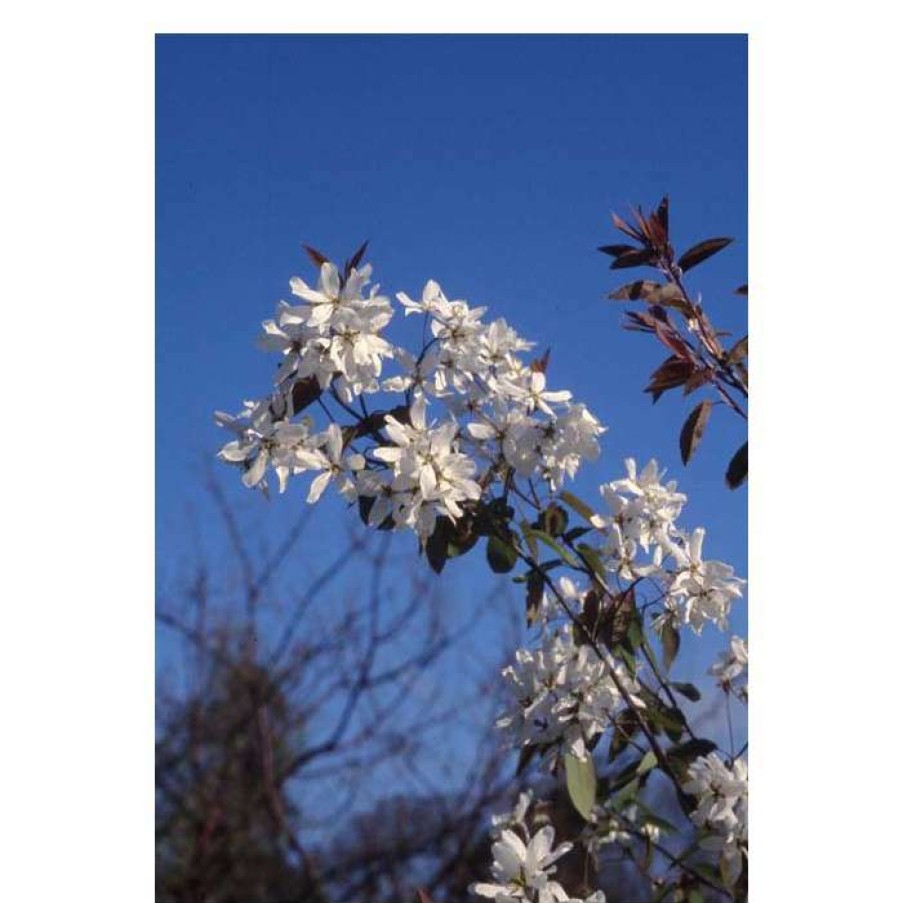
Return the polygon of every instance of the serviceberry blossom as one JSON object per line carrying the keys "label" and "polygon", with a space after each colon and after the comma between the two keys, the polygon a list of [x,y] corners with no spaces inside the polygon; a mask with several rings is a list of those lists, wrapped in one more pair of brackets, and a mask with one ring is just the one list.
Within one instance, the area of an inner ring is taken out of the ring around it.
{"label": "serviceberry blossom", "polygon": [[278,479],[280,492],[284,492],[289,475],[296,471],[296,452],[310,436],[310,418],[293,423],[285,419],[286,405],[281,395],[259,401],[246,401],[242,411],[235,416],[222,412],[215,412],[216,423],[238,436],[220,449],[218,457],[225,462],[240,466],[243,470],[242,483],[249,488],[258,488],[266,494],[268,486],[265,477],[267,467],[272,468]]}
{"label": "serviceberry blossom", "polygon": [[352,474],[364,468],[365,460],[362,455],[355,453],[347,455],[343,454],[343,438],[341,428],[334,423],[328,426],[325,432],[314,440],[318,444],[313,447],[299,447],[295,453],[298,472],[305,470],[318,470],[323,471],[312,482],[307,500],[311,504],[318,500],[329,483],[335,481],[341,495],[352,502],[358,497]]}
{"label": "serviceberry blossom", "polygon": [[689,534],[678,527],[677,522],[687,497],[678,491],[676,481],[662,482],[664,474],[653,459],[639,472],[633,458],[625,461],[627,477],[603,484],[599,491],[608,510],[593,517],[590,522],[606,536],[600,551],[607,569],[620,580],[628,583],[650,577],[661,589],[664,609],[656,621],[658,628],[667,623],[677,627],[688,624],[697,634],[708,620],[725,630],[732,600],[742,595],[743,581],[734,575],[733,568],[722,562],[702,559],[702,547],[705,531],[700,527]]}
{"label": "serviceberry blossom", "polygon": [[735,883],[742,870],[744,857],[748,855],[748,767],[745,759],[738,758],[731,764],[725,763],[715,751],[706,756],[698,758],[689,766],[687,778],[681,789],[697,798],[697,805],[691,815],[693,823],[707,832],[700,843],[701,848],[719,854],[722,871],[730,884]]}
{"label": "serviceberry blossom", "polygon": [[392,311],[390,300],[378,294],[378,286],[373,286],[367,298],[361,293],[370,280],[371,268],[368,264],[360,270],[352,269],[344,284],[334,263],[322,263],[317,289],[313,289],[296,276],[290,282],[292,293],[304,302],[296,307],[280,301],[275,319],[265,321],[259,344],[266,350],[279,351],[285,358],[276,375],[277,385],[288,381],[313,376],[324,390],[335,381],[337,391],[347,403],[360,393],[377,391],[384,358],[393,357],[393,347],[378,334],[391,321]]}
{"label": "serviceberry blossom", "polygon": [[[526,815],[533,802],[533,791],[529,789],[520,793],[514,809],[506,813],[491,815],[491,822],[497,832],[503,829],[518,829],[529,835],[529,829],[526,822]],[[535,811],[532,818],[534,823],[539,822],[540,818]]]}
{"label": "serviceberry blossom", "polygon": [[625,462],[627,477],[613,482],[602,487],[602,493],[612,512],[611,520],[621,526],[626,536],[640,545],[647,552],[651,543],[665,544],[671,529],[686,501],[686,496],[676,491],[676,480],[662,485],[665,470],[659,471],[657,462],[653,458],[638,475],[635,460],[629,457]]}
{"label": "serviceberry blossom", "polygon": [[748,685],[746,679],[748,664],[748,651],[746,641],[738,636],[733,636],[730,641],[729,649],[720,655],[718,660],[710,667],[709,672],[725,692],[733,692],[744,702],[748,702]]}
{"label": "serviceberry blossom", "polygon": [[657,843],[662,830],[652,822],[640,817],[639,808],[636,804],[631,804],[618,813],[609,811],[604,806],[596,805],[590,815],[590,819],[581,834],[581,841],[588,850],[598,853],[604,845],[618,844],[629,847],[635,840],[637,835],[647,838],[650,843]]}
{"label": "serviceberry blossom", "polygon": [[474,479],[478,467],[472,459],[458,451],[458,424],[450,418],[437,425],[429,425],[426,420],[426,400],[419,396],[410,408],[410,424],[404,424],[391,415],[386,417],[385,431],[394,444],[375,448],[374,457],[391,465],[393,470],[392,491],[397,522],[412,526],[424,540],[432,533],[438,515],[444,515],[455,521],[463,514],[461,503],[480,500],[482,488]]}
{"label": "serviceberry blossom", "polygon": [[742,595],[742,580],[736,577],[732,567],[722,562],[702,560],[701,553],[705,530],[699,527],[691,535],[678,534],[677,541],[671,545],[670,553],[676,562],[676,572],[670,586],[671,608],[679,611],[681,620],[698,633],[706,620],[712,621],[721,629],[725,629],[732,600]]}
{"label": "serviceberry blossom", "polygon": [[601,658],[591,646],[578,644],[574,641],[572,625],[566,624],[544,634],[540,648],[516,650],[514,663],[503,670],[502,674],[511,699],[495,724],[507,733],[513,746],[552,747],[551,765],[557,752],[569,752],[581,759],[587,758],[592,740],[608,726],[615,715],[625,704],[611,674],[615,675],[635,706],[643,709],[644,703],[639,696],[639,686],[622,665],[608,656]]}
{"label": "serviceberry blossom", "polygon": [[[501,674],[509,697],[496,722],[514,748],[538,750],[546,766],[556,770],[565,758],[585,771],[601,735],[626,708],[661,737],[657,668],[649,646],[635,640],[649,622],[664,640],[684,626],[698,634],[708,622],[723,630],[744,584],[729,564],[703,558],[704,528],[686,529],[679,524],[687,498],[654,459],[642,466],[628,457],[622,476],[598,486],[602,502],[598,511],[565,491],[585,461],[598,458],[604,426],[586,406],[549,381],[549,353],[530,361],[522,356],[535,347],[503,319],[486,320],[487,308],[448,297],[436,280],[428,280],[417,302],[402,292],[395,296],[405,316],[424,317],[420,348],[401,348],[383,335],[395,315],[394,302],[371,284],[372,266],[338,268],[318,257],[318,281],[314,288],[297,276],[290,281],[293,302],[279,301],[274,317],[264,322],[259,345],[279,358],[269,395],[245,403],[237,415],[216,412],[215,421],[232,435],[217,456],[240,471],[243,485],[267,493],[270,474],[284,493],[293,476],[312,474],[306,502],[316,504],[330,487],[373,528],[413,531],[435,568],[486,537],[490,564],[500,572],[526,561],[530,639]],[[552,876],[571,843],[554,846],[555,830],[535,812],[528,818],[533,794],[522,794],[512,813],[494,818],[492,882],[472,884],[471,892],[499,903],[605,903],[600,891],[583,901],[572,899]],[[692,763],[681,789],[697,799],[691,820],[700,830],[702,847],[717,853],[726,882],[736,882],[747,854],[747,773],[745,761],[711,754]],[[590,813],[580,843],[591,853],[610,843],[657,842],[659,828],[637,794],[609,807],[610,800],[584,801],[577,809]],[[710,671],[721,687],[746,701],[747,644],[737,636]],[[585,519],[577,527],[565,507]]]}
{"label": "serviceberry blossom", "polygon": [[605,895],[599,890],[586,899],[571,897],[560,884],[550,877],[558,870],[554,863],[574,847],[569,841],[554,847],[555,831],[549,824],[542,827],[532,835],[526,823],[526,811],[533,797],[522,794],[514,813],[492,819],[498,833],[491,849],[493,860],[491,868],[492,883],[476,882],[470,886],[470,892],[498,903],[515,903],[522,900],[531,903],[605,903]]}
{"label": "serviceberry blossom", "polygon": [[[320,265],[316,288],[297,276],[289,282],[296,304],[280,301],[274,318],[264,322],[259,344],[282,357],[275,376],[276,392],[265,400],[248,402],[240,416],[217,415],[217,422],[238,436],[220,451],[221,459],[243,467],[245,485],[267,491],[266,473],[273,469],[283,492],[290,477],[311,469],[320,471],[307,496],[314,504],[331,482],[348,501],[360,500],[368,524],[412,529],[423,543],[430,537],[440,516],[456,522],[467,508],[498,491],[511,472],[542,483],[551,494],[574,476],[583,460],[597,457],[602,426],[583,404],[571,403],[570,391],[546,389],[545,363],[530,365],[519,355],[533,347],[502,319],[484,323],[485,307],[472,307],[464,300],[449,300],[437,282],[428,281],[418,302],[399,292],[397,298],[406,314],[425,315],[430,338],[418,354],[392,344],[380,335],[393,318],[393,303],[374,286],[366,290],[373,272],[370,264],[341,272],[329,261]],[[323,409],[329,393],[359,424],[370,415],[362,397],[379,391],[404,397],[404,405],[392,404],[372,429],[354,432],[356,452],[346,454],[336,422],[319,431],[308,413],[302,427],[293,422],[292,400],[300,383],[306,387],[300,396],[319,400]],[[390,358],[403,372],[383,377],[384,364]],[[310,382],[319,390],[310,396]]]}

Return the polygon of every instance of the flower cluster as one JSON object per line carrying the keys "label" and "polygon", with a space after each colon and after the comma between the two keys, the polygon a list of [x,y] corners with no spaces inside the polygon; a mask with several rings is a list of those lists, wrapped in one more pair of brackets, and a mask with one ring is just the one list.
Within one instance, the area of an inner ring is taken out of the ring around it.
{"label": "flower cluster", "polygon": [[748,768],[745,759],[738,758],[731,764],[724,762],[717,753],[713,752],[691,763],[683,790],[697,798],[697,805],[691,816],[693,823],[707,832],[700,842],[701,848],[719,854],[722,874],[730,885],[736,882],[742,870],[744,857],[748,855]]}
{"label": "flower cluster", "polygon": [[337,392],[346,402],[363,392],[376,392],[384,359],[393,357],[393,347],[379,335],[393,317],[390,299],[378,294],[378,286],[373,286],[365,298],[362,292],[369,282],[372,268],[368,265],[359,270],[353,268],[344,280],[333,263],[323,262],[317,287],[313,289],[297,276],[290,281],[291,292],[304,303],[293,306],[283,301],[278,305],[276,317],[263,323],[263,334],[258,342],[262,348],[279,352],[284,356],[276,376],[276,384],[284,386],[298,379],[314,377],[323,390],[335,382]]}
{"label": "flower cluster", "polygon": [[597,852],[605,845],[612,844],[631,845],[637,837],[647,838],[649,843],[658,843],[662,830],[653,822],[642,817],[637,804],[633,803],[619,812],[608,811],[605,807],[597,805],[590,815],[588,822],[581,835],[581,841],[588,850]]}
{"label": "flower cluster", "polygon": [[[516,748],[538,750],[549,767],[557,768],[564,757],[584,775],[593,770],[592,751],[604,731],[629,708],[628,722],[639,722],[652,748],[628,765],[623,783],[631,792],[611,810],[590,793],[577,808],[588,820],[580,841],[591,854],[607,843],[656,842],[660,828],[637,795],[649,771],[667,760],[656,746],[656,735],[680,743],[686,727],[668,686],[667,671],[680,643],[675,631],[685,625],[698,634],[709,621],[723,630],[744,583],[727,563],[703,558],[704,529],[685,530],[678,524],[687,499],[654,460],[641,469],[629,458],[622,477],[601,485],[601,512],[563,489],[585,460],[597,458],[603,426],[587,407],[547,383],[548,354],[529,362],[522,355],[533,347],[502,319],[485,321],[486,308],[447,298],[439,284],[429,280],[418,301],[401,292],[396,297],[406,316],[423,317],[423,340],[416,352],[389,342],[382,334],[394,317],[393,302],[370,283],[371,266],[357,267],[357,256],[342,270],[322,261],[316,288],[292,278],[293,303],[279,302],[274,318],[264,322],[261,346],[280,355],[272,392],[233,415],[217,412],[216,421],[232,435],[218,456],[241,470],[244,485],[268,493],[271,473],[283,493],[293,476],[312,474],[306,500],[315,504],[330,485],[372,528],[412,530],[435,568],[486,536],[489,565],[502,573],[526,562],[528,620],[537,630],[502,673],[509,698],[496,723]],[[475,883],[470,890],[497,903],[603,903],[601,891],[583,901],[573,900],[553,877],[556,861],[572,848],[569,842],[555,847],[553,826],[527,825],[531,796],[522,795],[514,812],[496,819],[491,883]],[[698,799],[691,819],[702,831],[701,847],[718,852],[726,882],[735,882],[747,851],[745,761],[725,761],[715,752],[692,763],[682,789]],[[721,687],[745,700],[746,644],[735,636],[730,649],[710,670]],[[643,630],[648,622],[660,634],[665,655],[663,677]],[[584,524],[569,527],[565,506],[583,516]],[[672,684],[692,698],[694,686]],[[682,779],[662,768],[676,785]]]}
{"label": "flower cluster", "polygon": [[606,541],[601,551],[608,570],[618,578],[627,582],[649,578],[663,587],[665,612],[658,624],[688,625],[698,633],[706,621],[712,621],[721,629],[725,629],[732,600],[742,595],[743,581],[736,577],[732,567],[722,562],[702,559],[702,548],[705,532],[701,527],[688,534],[677,527],[676,523],[687,497],[676,491],[676,482],[661,483],[664,476],[654,459],[638,474],[634,459],[627,459],[626,464],[627,477],[600,486],[600,490],[609,512],[593,518],[593,524],[605,532]]}
{"label": "flower cluster", "polygon": [[587,758],[594,738],[601,734],[625,703],[615,681],[615,676],[635,707],[643,708],[644,704],[639,695],[639,686],[623,666],[609,655],[602,657],[589,645],[575,642],[573,625],[565,624],[543,634],[541,646],[534,650],[522,648],[515,653],[515,662],[502,671],[510,697],[510,703],[495,724],[507,732],[514,746],[535,746],[552,751],[549,764],[554,764],[559,743],[561,752],[570,752],[580,759]]}
{"label": "flower cluster", "polygon": [[730,641],[729,649],[720,655],[718,660],[710,667],[709,672],[725,692],[732,692],[744,703],[748,702],[748,685],[747,681],[748,659],[748,650],[746,641],[738,636],[733,636]]}
{"label": "flower cluster", "polygon": [[[483,322],[484,308],[446,298],[437,282],[428,282],[418,303],[401,292],[397,297],[406,314],[425,315],[430,338],[417,355],[391,344],[380,334],[393,317],[392,302],[374,287],[365,295],[371,272],[370,265],[341,273],[332,263],[324,262],[315,290],[296,277],[289,284],[300,304],[279,303],[275,318],[263,323],[262,347],[281,354],[273,396],[247,404],[239,416],[217,413],[217,421],[237,436],[219,452],[222,460],[242,467],[244,485],[267,490],[266,472],[273,471],[283,492],[290,477],[312,470],[320,472],[307,499],[315,502],[330,481],[348,501],[365,501],[368,524],[410,528],[424,541],[432,534],[439,516],[457,522],[467,503],[476,503],[511,474],[543,482],[552,493],[576,472],[583,459],[597,457],[602,426],[583,404],[572,404],[570,392],[547,389],[544,361],[527,363],[519,354],[533,347],[501,319]],[[313,395],[332,418],[326,402],[328,396],[354,419],[342,430],[334,423],[318,432],[309,417],[295,424],[293,404],[299,386],[314,383]],[[378,392],[404,396],[402,402],[372,418],[362,396]],[[402,373],[381,379],[384,362],[393,359]]]}
{"label": "flower cluster", "polygon": [[571,897],[560,884],[550,877],[558,870],[554,863],[574,848],[570,842],[554,847],[555,831],[549,824],[542,827],[533,835],[526,824],[526,811],[532,799],[523,793],[513,814],[493,819],[497,829],[497,837],[491,848],[493,859],[491,870],[493,883],[477,882],[470,886],[471,893],[491,900],[495,903],[515,903],[522,900],[531,903],[605,903],[605,896],[600,890],[585,899]]}

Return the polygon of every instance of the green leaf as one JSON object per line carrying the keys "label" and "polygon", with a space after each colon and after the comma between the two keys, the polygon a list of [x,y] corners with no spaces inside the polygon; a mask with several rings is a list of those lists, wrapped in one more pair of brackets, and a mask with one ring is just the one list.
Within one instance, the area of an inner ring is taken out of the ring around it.
{"label": "green leaf", "polygon": [[613,649],[614,655],[623,662],[631,676],[635,678],[637,673],[637,664],[636,655],[623,644],[618,646]]}
{"label": "green leaf", "polygon": [[580,543],[576,547],[577,551],[581,558],[600,581],[604,583],[606,576],[606,572],[604,563],[598,551],[587,544]]}
{"label": "green leaf", "polygon": [[629,740],[634,736],[639,727],[639,720],[632,710],[625,709],[615,717],[613,724],[613,732],[608,751],[608,761],[613,762],[622,751],[627,748]]}
{"label": "green leaf", "polygon": [[539,748],[532,744],[521,748],[516,769],[516,775],[519,776],[526,770],[532,760],[539,752]]}
{"label": "green leaf", "polygon": [[686,726],[686,722],[682,712],[679,708],[665,705],[659,699],[654,699],[649,706],[645,716],[649,723],[661,728],[672,741],[676,743],[680,740]]}
{"label": "green leaf", "polygon": [[673,882],[668,881],[663,884],[656,893],[652,903],[663,903],[670,893],[671,893],[675,886]]}
{"label": "green leaf", "polygon": [[637,768],[637,776],[642,775],[652,770],[657,765],[657,757],[654,751],[648,750],[641,760]]}
{"label": "green leaf", "polygon": [[590,819],[596,798],[597,781],[594,764],[592,758],[588,756],[584,759],[578,759],[574,754],[569,752],[564,757],[567,790],[572,803],[577,812],[586,820]]}
{"label": "green leaf", "polygon": [[536,569],[531,569],[526,578],[527,587],[526,602],[526,614],[528,628],[536,621],[541,604],[544,590],[544,582],[542,572]]}
{"label": "green leaf", "polygon": [[678,654],[680,646],[680,635],[676,628],[668,622],[664,627],[662,633],[661,638],[663,650],[663,661],[666,670],[669,670]]}
{"label": "green leaf", "polygon": [[523,528],[526,539],[533,538],[543,543],[551,549],[567,564],[572,567],[576,566],[576,562],[572,554],[550,536],[541,530],[528,526]]}
{"label": "green leaf", "polygon": [[[606,646],[613,648],[617,646],[626,646],[625,639],[630,641],[633,646],[629,651],[633,652],[637,646],[630,638],[631,629],[637,622],[637,611],[634,587],[630,587],[622,593],[615,595],[605,592],[603,613],[599,631],[602,639]],[[641,643],[642,637],[641,631],[638,624],[636,629],[640,630],[638,638]]]}
{"label": "green leaf", "polygon": [[730,877],[728,862],[726,858],[722,857],[719,862],[719,866],[721,879],[724,886],[728,888],[732,887],[732,883]]}
{"label": "green leaf", "polygon": [[429,564],[435,573],[441,573],[448,558],[448,546],[451,535],[451,521],[446,517],[438,517],[433,533],[427,540],[424,548]]}
{"label": "green leaf", "polygon": [[634,651],[643,648],[643,640],[642,625],[639,619],[635,616],[629,624],[627,631],[627,638]]}
{"label": "green leaf", "polygon": [[566,531],[568,523],[568,516],[566,510],[560,506],[552,503],[541,513],[535,527],[543,531],[553,537],[559,537]]}
{"label": "green leaf", "polygon": [[712,401],[707,399],[703,401],[692,410],[681,430],[679,443],[682,461],[686,466],[698,447],[712,411]]}
{"label": "green leaf", "polygon": [[590,506],[575,495],[567,491],[560,491],[559,498],[588,521],[589,521],[595,516],[595,512]]}
{"label": "green leaf", "polygon": [[686,698],[693,702],[698,702],[701,698],[701,693],[692,683],[678,682],[671,682],[671,687]]}
{"label": "green leaf", "polygon": [[563,536],[564,542],[571,544],[593,530],[593,527],[575,527],[568,530]]}
{"label": "green leaf", "polygon": [[639,801],[637,804],[643,813],[643,821],[650,823],[663,830],[672,833],[678,832],[676,826],[667,820],[655,814]]}
{"label": "green leaf", "polygon": [[532,559],[538,559],[538,546],[535,538],[532,534],[532,528],[528,521],[524,518],[519,525],[525,540]]}
{"label": "green leaf", "polygon": [[498,536],[494,535],[488,538],[487,549],[487,560],[492,571],[496,573],[508,573],[514,568],[518,559],[517,552],[513,545]]}
{"label": "green leaf", "polygon": [[668,709],[663,721],[663,728],[667,736],[674,742],[678,742],[683,735],[686,724],[683,714],[679,708],[675,707]]}
{"label": "green leaf", "polygon": [[684,772],[693,761],[716,750],[717,746],[712,742],[703,738],[695,738],[675,745],[668,750],[666,754],[668,761],[678,773]]}

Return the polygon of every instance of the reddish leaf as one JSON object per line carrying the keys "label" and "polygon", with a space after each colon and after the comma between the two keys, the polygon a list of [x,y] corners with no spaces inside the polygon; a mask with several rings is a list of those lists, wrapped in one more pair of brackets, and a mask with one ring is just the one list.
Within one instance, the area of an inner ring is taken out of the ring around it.
{"label": "reddish leaf", "polygon": [[690,414],[684,424],[680,434],[680,450],[683,463],[687,465],[698,446],[711,413],[712,403],[709,399],[696,406]]}
{"label": "reddish leaf", "polygon": [[704,385],[712,380],[713,371],[708,368],[704,368],[695,371],[686,381],[684,388],[684,395],[686,396],[692,393]]}
{"label": "reddish leaf", "polygon": [[618,230],[638,240],[642,240],[644,235],[640,232],[632,226],[628,224],[616,214],[612,213],[612,219],[615,226]]}
{"label": "reddish leaf", "polygon": [[626,252],[614,260],[610,266],[610,269],[617,269],[630,268],[649,264],[655,258],[655,253],[653,249],[649,248],[642,248]]}
{"label": "reddish leaf", "polygon": [[300,380],[295,383],[292,389],[292,408],[293,414],[296,414],[310,405],[321,395],[322,391],[315,376],[311,376]]}
{"label": "reddish leaf", "polygon": [[733,242],[733,238],[714,238],[699,243],[695,245],[683,254],[678,261],[678,266],[685,272],[695,266],[712,256]]}
{"label": "reddish leaf", "polygon": [[667,230],[665,226],[660,220],[657,212],[651,215],[646,221],[646,232],[651,244],[657,248],[664,250],[668,243],[668,239]]}
{"label": "reddish leaf", "polygon": [[666,240],[669,232],[669,199],[666,194],[662,199],[656,211],[655,216],[660,223],[664,231]]}
{"label": "reddish leaf", "polygon": [[738,488],[747,478],[748,472],[748,443],[744,443],[733,456],[728,466],[726,474],[726,481],[729,488],[734,489]]}
{"label": "reddish leaf", "polygon": [[625,315],[625,321],[624,328],[629,331],[650,332],[655,332],[655,327],[653,318],[644,312],[628,311]]}
{"label": "reddish leaf", "polygon": [[329,260],[326,256],[316,249],[308,245],[304,244],[302,246],[314,264],[319,268],[325,263],[329,262]]}
{"label": "reddish leaf", "polygon": [[366,240],[354,254],[348,263],[348,271],[350,274],[350,270],[358,267],[369,245],[369,240]]}
{"label": "reddish leaf", "polygon": [[657,290],[663,288],[662,284],[651,280],[639,280],[626,284],[608,295],[608,299],[613,300],[644,300],[654,296]]}
{"label": "reddish leaf", "polygon": [[693,360],[689,347],[671,325],[664,310],[653,306],[649,309],[653,317],[653,329],[660,341],[664,344],[679,357],[686,360]]}
{"label": "reddish leaf", "polygon": [[738,363],[748,357],[748,335],[740,339],[730,350],[727,355],[727,361],[730,363]]}
{"label": "reddish leaf", "polygon": [[664,391],[684,384],[694,372],[695,368],[692,361],[686,361],[672,356],[656,369],[650,377],[650,382],[644,391],[660,394]]}
{"label": "reddish leaf", "polygon": [[530,367],[531,371],[536,372],[546,373],[550,357],[550,347],[548,347],[542,356],[530,362]]}
{"label": "reddish leaf", "polygon": [[596,249],[609,256],[617,257],[629,251],[636,250],[632,245],[620,244],[601,246]]}

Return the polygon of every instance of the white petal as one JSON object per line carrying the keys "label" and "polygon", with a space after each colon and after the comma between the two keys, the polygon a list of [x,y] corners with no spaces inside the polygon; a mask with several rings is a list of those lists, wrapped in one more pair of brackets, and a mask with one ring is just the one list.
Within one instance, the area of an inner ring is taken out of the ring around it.
{"label": "white petal", "polygon": [[265,450],[261,450],[250,469],[243,474],[242,481],[246,487],[252,488],[258,484],[262,479],[264,475],[269,456]]}
{"label": "white petal", "polygon": [[321,266],[320,279],[321,291],[329,297],[334,298],[339,297],[340,289],[340,283],[338,271],[335,265],[330,262],[326,262]]}
{"label": "white petal", "polygon": [[311,485],[307,499],[308,503],[312,504],[317,502],[331,479],[331,473],[326,471],[317,476]]}
{"label": "white petal", "polygon": [[234,440],[223,447],[218,454],[221,459],[232,462],[244,461],[253,449],[254,445],[243,443],[239,440]]}

